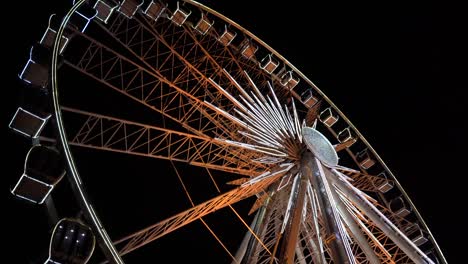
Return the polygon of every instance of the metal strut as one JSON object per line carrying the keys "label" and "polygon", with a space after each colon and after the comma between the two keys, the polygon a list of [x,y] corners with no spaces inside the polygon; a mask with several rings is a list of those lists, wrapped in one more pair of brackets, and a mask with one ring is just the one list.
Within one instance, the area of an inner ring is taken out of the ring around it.
{"label": "metal strut", "polygon": [[279,257],[280,263],[293,264],[295,255],[296,246],[298,241],[299,233],[302,222],[302,214],[307,187],[307,182],[308,180],[306,175],[300,173],[295,177],[300,177],[295,181],[291,191],[292,204],[289,219],[283,234],[283,239],[280,250],[280,255]]}
{"label": "metal strut", "polygon": [[349,258],[345,247],[344,238],[339,228],[340,221],[339,216],[335,211],[335,204],[331,202],[333,198],[328,190],[327,192],[328,182],[327,184],[321,163],[309,152],[305,152],[301,161],[302,173],[310,179],[312,185],[316,191],[319,205],[322,209],[327,235],[326,243],[330,246],[332,257],[335,263],[354,263]]}

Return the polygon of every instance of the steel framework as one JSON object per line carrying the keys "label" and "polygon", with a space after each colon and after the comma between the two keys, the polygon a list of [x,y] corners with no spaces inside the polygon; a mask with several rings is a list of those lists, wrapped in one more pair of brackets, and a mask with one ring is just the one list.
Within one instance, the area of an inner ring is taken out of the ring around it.
{"label": "steel framework", "polygon": [[[139,5],[134,1],[99,1],[92,5],[86,1],[77,1],[57,31],[52,60],[52,87],[59,134],[73,179],[74,191],[81,195],[81,204],[95,223],[93,228],[109,262],[121,263],[122,256],[197,220],[201,220],[236,263],[446,263],[443,255],[422,218],[394,176],[361,134],[338,108],[304,75],[274,50],[254,35],[222,15],[194,1],[171,2],[147,1]],[[69,146],[121,153],[164,160],[172,164],[184,163],[203,168],[212,179],[211,170],[237,175],[237,179],[228,183],[237,186],[195,206],[177,168],[176,172],[193,207],[115,241],[113,246],[81,188],[82,184]],[[111,89],[157,118],[148,123],[108,115],[97,113],[102,106],[91,102],[98,89]],[[202,218],[229,206],[248,229],[244,238],[234,254]],[[58,88],[77,90],[72,80],[95,88],[85,96],[89,103],[80,101],[78,107],[66,107],[67,98],[58,100]],[[230,206],[250,197],[257,198],[249,213],[256,215],[250,225]],[[87,19],[92,22],[83,29],[72,23],[74,16],[86,17],[82,8],[88,4],[97,14]],[[59,42],[65,34],[70,41],[64,52]],[[339,164],[330,155],[349,158],[350,162]],[[317,136],[310,139],[307,132]]]}

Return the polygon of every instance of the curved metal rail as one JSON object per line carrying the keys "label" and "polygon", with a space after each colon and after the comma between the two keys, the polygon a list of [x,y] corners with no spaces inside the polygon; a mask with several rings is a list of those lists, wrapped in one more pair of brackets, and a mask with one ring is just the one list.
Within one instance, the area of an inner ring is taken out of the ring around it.
{"label": "curved metal rail", "polygon": [[77,169],[71,152],[69,148],[67,137],[63,123],[61,109],[58,98],[57,66],[61,40],[64,30],[75,11],[87,1],[85,0],[80,0],[76,2],[63,19],[58,30],[55,38],[52,56],[51,71],[51,85],[53,101],[54,113],[57,125],[59,140],[59,144],[61,145],[68,169],[67,177],[68,177],[75,196],[79,202],[80,207],[91,226],[93,232],[97,238],[100,246],[104,254],[109,262],[117,264],[122,264],[124,263],[117,251],[89,201]]}

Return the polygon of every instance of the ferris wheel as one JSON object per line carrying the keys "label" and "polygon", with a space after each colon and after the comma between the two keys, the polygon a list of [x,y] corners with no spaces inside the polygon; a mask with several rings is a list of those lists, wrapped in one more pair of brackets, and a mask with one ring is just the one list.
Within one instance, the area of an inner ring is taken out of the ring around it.
{"label": "ferris wheel", "polygon": [[[80,218],[60,220],[54,230],[49,255],[50,263],[73,261],[84,264],[89,260],[116,263],[136,261],[138,252],[151,247],[155,261],[159,258],[158,249],[172,247],[197,249],[211,246],[204,253],[206,259],[219,250],[228,263],[446,263],[444,256],[423,219],[398,181],[376,152],[352,123],[317,86],[281,55],[253,34],[221,14],[195,1],[80,0],[62,17],[52,15],[41,39],[31,48],[30,57],[19,76],[32,90],[28,103],[18,108],[9,125],[16,132],[32,139],[33,145],[26,158],[24,173],[12,189],[14,195],[29,202],[41,204],[48,201],[65,176],[69,179],[71,192],[65,202],[73,196],[81,210]],[[198,237],[212,238],[212,244],[200,245]],[[178,244],[169,240],[173,236],[182,238]],[[92,256],[95,240],[100,250]],[[189,233],[193,225],[203,228]],[[174,256],[175,262],[180,258],[192,256]]]}

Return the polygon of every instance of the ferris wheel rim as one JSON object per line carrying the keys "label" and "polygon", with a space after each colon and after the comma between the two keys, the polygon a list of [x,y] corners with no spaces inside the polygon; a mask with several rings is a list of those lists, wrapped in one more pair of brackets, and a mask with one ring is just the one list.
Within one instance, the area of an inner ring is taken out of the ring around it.
{"label": "ferris wheel rim", "polygon": [[54,42],[52,54],[51,73],[52,84],[51,84],[53,107],[55,119],[57,124],[59,143],[65,156],[65,161],[67,164],[68,170],[67,177],[70,178],[70,183],[72,186],[72,190],[77,200],[85,215],[91,223],[91,228],[101,242],[100,244],[103,251],[107,258],[117,264],[124,263],[117,251],[103,226],[100,222],[99,218],[94,210],[82,185],[81,177],[80,176],[68,144],[67,136],[65,132],[62,116],[61,107],[59,103],[57,74],[58,58],[60,48],[61,40],[64,30],[68,23],[71,17],[79,7],[86,3],[86,0],[77,0],[63,19],[57,32]]}

